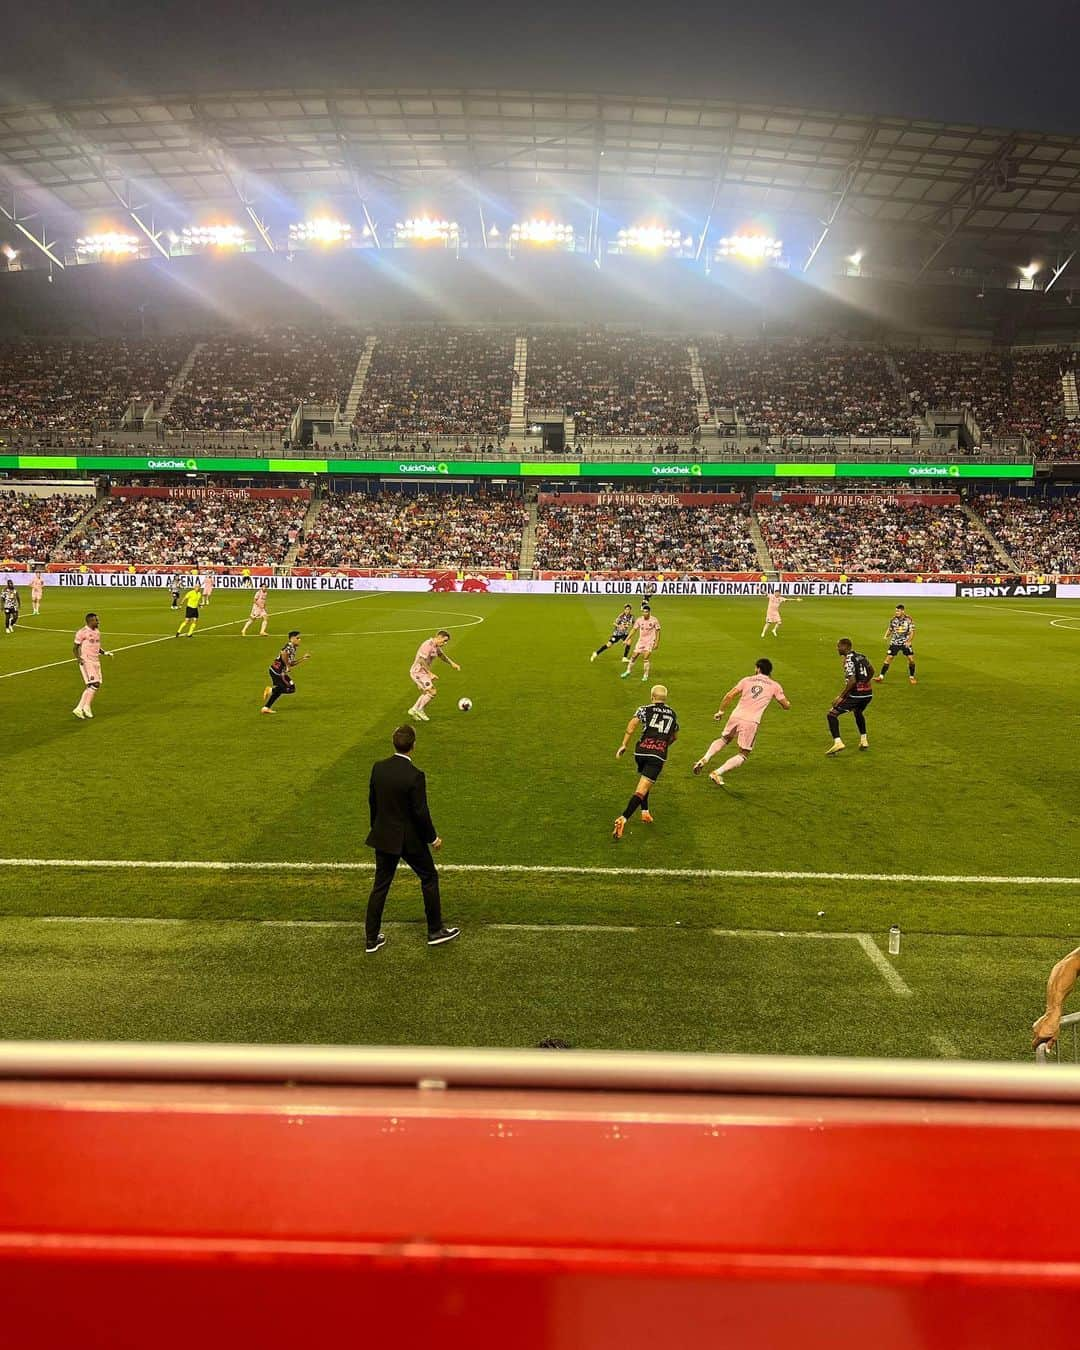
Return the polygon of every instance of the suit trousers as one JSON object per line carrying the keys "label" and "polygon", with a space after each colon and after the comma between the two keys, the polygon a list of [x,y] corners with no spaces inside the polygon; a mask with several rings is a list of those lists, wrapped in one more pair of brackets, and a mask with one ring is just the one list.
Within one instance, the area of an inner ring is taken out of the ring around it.
{"label": "suit trousers", "polygon": [[375,850],[376,871],[366,911],[366,939],[369,944],[375,941],[380,931],[383,911],[399,862],[403,860],[419,878],[429,935],[438,932],[442,927],[442,921],[439,877],[430,848],[425,844],[418,850],[406,852],[401,855]]}

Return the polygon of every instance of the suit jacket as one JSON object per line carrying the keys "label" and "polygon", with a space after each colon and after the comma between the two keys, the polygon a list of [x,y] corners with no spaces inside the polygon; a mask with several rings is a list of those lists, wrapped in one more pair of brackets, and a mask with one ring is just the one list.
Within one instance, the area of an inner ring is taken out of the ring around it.
{"label": "suit jacket", "polygon": [[369,787],[370,830],[366,840],[366,845],[380,851],[399,855],[419,851],[438,837],[427,804],[425,775],[406,758],[396,754],[373,765]]}

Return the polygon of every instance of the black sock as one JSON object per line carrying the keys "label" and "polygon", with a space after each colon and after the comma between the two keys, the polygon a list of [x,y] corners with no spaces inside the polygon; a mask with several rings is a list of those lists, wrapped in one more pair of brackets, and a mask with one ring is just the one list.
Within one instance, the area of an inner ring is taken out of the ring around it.
{"label": "black sock", "polygon": [[834,713],[829,713],[827,718],[830,731],[834,739],[839,739],[840,729],[839,719]]}
{"label": "black sock", "polygon": [[861,736],[865,735],[867,731],[865,717],[861,710],[855,708],[854,713],[854,718],[858,731]]}
{"label": "black sock", "polygon": [[272,691],[266,702],[265,706],[270,707],[274,704],[284,691],[280,686],[275,686]]}
{"label": "black sock", "polygon": [[648,810],[649,802],[649,792],[647,792],[641,799],[641,810],[644,812]]}
{"label": "black sock", "polygon": [[626,820],[630,818],[642,803],[642,800],[636,792],[630,799],[628,805],[622,814]]}
{"label": "black sock", "polygon": [[880,674],[883,678],[887,676],[889,670],[890,662],[884,662],[881,669]]}
{"label": "black sock", "polygon": [[916,667],[914,661],[909,661],[909,676],[914,677],[916,673]]}
{"label": "black sock", "polygon": [[630,643],[626,642],[624,645],[624,659],[628,658],[630,654]]}
{"label": "black sock", "polygon": [[609,643],[605,643],[600,647],[596,650],[595,655],[599,655],[606,651],[610,645]]}

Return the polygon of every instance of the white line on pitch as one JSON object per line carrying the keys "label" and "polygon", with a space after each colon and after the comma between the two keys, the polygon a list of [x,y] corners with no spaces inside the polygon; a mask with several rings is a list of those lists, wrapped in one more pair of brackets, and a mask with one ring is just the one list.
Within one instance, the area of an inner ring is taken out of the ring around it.
{"label": "white line on pitch", "polygon": [[[601,867],[558,865],[439,863],[440,872],[617,877],[661,877],[724,880],[784,880],[892,882],[951,884],[1054,886],[1080,887],[1080,877],[1056,876],[866,873],[816,871],[685,868]],[[254,861],[37,858],[0,858],[0,867],[144,870],[180,870],[224,872],[334,872],[373,871],[374,861]]]}
{"label": "white line on pitch", "polygon": [[[322,604],[300,606],[295,608],[276,611],[275,617],[286,614],[299,613],[345,603],[351,600],[370,599],[386,593],[370,592],[359,595],[354,594],[340,599],[328,601]],[[76,663],[73,657],[32,667],[0,674],[0,679],[6,679],[47,669]],[[164,642],[173,640],[176,635],[171,633],[111,649],[114,654]],[[203,634],[244,623],[243,617],[226,622],[206,627],[201,630]]]}
{"label": "white line on pitch", "polygon": [[902,997],[912,997],[912,991],[882,951],[872,936],[866,932],[853,935],[860,946],[896,995]]}
{"label": "white line on pitch", "polygon": [[870,934],[851,932],[748,930],[713,929],[715,936],[738,938],[785,938],[823,940],[854,940],[860,946],[895,995],[902,997],[911,997],[913,992],[888,961]]}

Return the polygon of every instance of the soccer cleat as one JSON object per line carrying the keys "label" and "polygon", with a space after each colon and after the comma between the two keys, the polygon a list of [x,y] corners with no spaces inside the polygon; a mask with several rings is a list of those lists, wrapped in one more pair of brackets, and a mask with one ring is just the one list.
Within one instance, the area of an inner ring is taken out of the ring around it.
{"label": "soccer cleat", "polygon": [[641,678],[641,682],[645,682],[648,680],[649,676],[645,674],[643,674]]}
{"label": "soccer cleat", "polygon": [[860,738],[859,749],[861,751],[868,751],[870,748],[867,739],[864,737]]}
{"label": "soccer cleat", "polygon": [[407,715],[424,722],[429,722],[430,718],[421,709],[409,709]]}
{"label": "soccer cleat", "polygon": [[88,707],[83,710],[84,718],[88,720],[93,720],[94,715],[89,707]]}
{"label": "soccer cleat", "polygon": [[442,945],[456,939],[460,934],[460,928],[444,926],[435,933],[429,933],[427,940],[427,946],[433,946]]}
{"label": "soccer cleat", "polygon": [[837,741],[830,749],[825,752],[827,757],[835,756],[845,750],[846,748],[842,741]]}
{"label": "soccer cleat", "polygon": [[597,658],[597,654],[594,650],[590,655],[590,662],[594,662]]}
{"label": "soccer cleat", "polygon": [[885,677],[881,674],[873,676],[873,682],[879,683],[884,682]]}
{"label": "soccer cleat", "polygon": [[85,713],[81,706],[78,706],[72,709],[72,715],[81,720],[85,719]]}
{"label": "soccer cleat", "polygon": [[654,824],[654,818],[651,812],[643,809],[641,812],[641,818],[644,824]]}
{"label": "soccer cleat", "polygon": [[720,787],[724,787],[724,781],[719,770],[714,770],[709,775],[710,780],[716,785]]}
{"label": "soccer cleat", "polygon": [[378,951],[382,946],[386,945],[387,939],[383,933],[379,933],[376,939],[373,943],[366,943],[365,950],[367,954],[372,954]]}
{"label": "soccer cleat", "polygon": [[276,715],[276,710],[269,707],[264,706],[260,708],[260,714],[267,714]]}
{"label": "soccer cleat", "polygon": [[692,765],[692,772],[695,776],[700,775],[705,766],[705,759],[700,759]]}
{"label": "soccer cleat", "polygon": [[914,676],[909,676],[909,684],[913,685],[917,684],[917,678]]}
{"label": "soccer cleat", "polygon": [[625,817],[620,816],[615,820],[612,835],[613,839],[617,841],[622,839],[626,823]]}
{"label": "soccer cleat", "polygon": [[631,673],[631,669],[628,667],[627,669],[620,673],[619,679],[624,679],[628,678]]}

